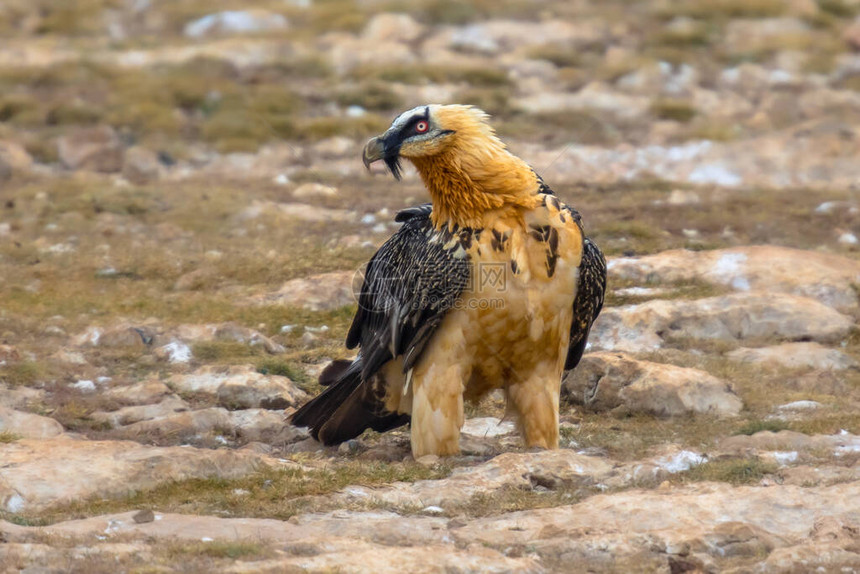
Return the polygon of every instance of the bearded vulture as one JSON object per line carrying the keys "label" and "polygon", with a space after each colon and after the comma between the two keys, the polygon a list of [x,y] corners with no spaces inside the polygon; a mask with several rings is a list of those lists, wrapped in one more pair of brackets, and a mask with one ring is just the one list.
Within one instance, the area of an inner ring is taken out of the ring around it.
{"label": "bearded vulture", "polygon": [[509,152],[490,126],[487,114],[473,107],[460,105],[425,105],[400,114],[385,133],[368,141],[363,153],[365,166],[382,159],[396,179],[400,179],[402,157],[413,162],[433,202],[404,210],[395,217],[403,225],[370,259],[358,301],[358,308],[345,342],[348,349],[358,348],[356,359],[334,361],[319,376],[323,391],[291,416],[291,424],[310,428],[311,435],[327,445],[342,443],[370,428],[381,432],[410,423],[412,456],[459,454],[459,434],[464,421],[464,400],[475,400],[498,388],[505,393],[508,415],[516,420],[526,447],[557,448],[559,440],[559,394],[563,373],[579,364],[590,329],[602,307],[606,282],[606,264],[600,249],[584,235],[580,213],[560,200],[527,163]]}

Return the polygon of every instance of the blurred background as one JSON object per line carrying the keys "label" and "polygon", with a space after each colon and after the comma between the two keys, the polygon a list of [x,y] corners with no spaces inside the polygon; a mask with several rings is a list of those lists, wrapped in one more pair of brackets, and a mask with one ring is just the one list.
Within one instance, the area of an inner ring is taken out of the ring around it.
{"label": "blurred background", "polygon": [[[464,572],[485,558],[498,571],[525,571],[530,563],[567,572],[575,562],[597,571],[726,571],[773,559],[766,571],[856,570],[856,511],[860,419],[860,0],[0,0],[0,485],[1,564],[65,572],[85,559],[78,571],[258,571],[233,562],[272,558],[271,571],[303,567],[375,571],[378,564],[443,564]],[[581,211],[586,231],[609,258],[609,291],[582,364],[562,384],[561,451],[519,457],[520,440],[496,423],[506,410],[500,394],[467,408],[461,456],[427,467],[412,461],[407,427],[381,436],[372,432],[327,450],[284,419],[320,389],[316,377],[329,360],[353,356],[342,344],[353,314],[355,273],[396,229],[395,211],[430,199],[410,165],[399,183],[378,167],[363,169],[361,147],[402,111],[425,103],[467,103],[482,107],[512,151],[529,162],[566,203]],[[284,532],[303,531],[308,543],[267,545],[263,536],[273,525],[236,527],[234,542],[205,542],[228,531],[227,517],[297,518]],[[34,526],[128,510],[190,513],[179,523],[148,512],[82,521],[59,533],[10,531],[2,520]],[[618,501],[529,519],[504,513],[573,504],[599,492]],[[435,520],[432,533],[395,518],[385,527],[375,518],[389,512]],[[472,480],[444,482],[451,469],[473,466]],[[371,495],[335,494],[349,485],[380,487]],[[665,523],[667,495],[686,518]],[[618,531],[632,507],[639,509],[631,535]],[[192,525],[209,522],[216,515],[219,535]],[[509,529],[522,520],[539,539]],[[302,514],[337,511],[329,522]],[[140,521],[142,540],[124,535]]]}
{"label": "blurred background", "polygon": [[[402,111],[424,103],[470,103],[484,108],[513,152],[525,158],[564,199],[582,212],[587,232],[610,257],[647,255],[675,248],[704,250],[766,243],[857,257],[860,231],[860,0],[448,1],[238,0],[3,0],[0,9],[0,343],[14,345],[21,361],[0,366],[4,380],[37,387],[113,376],[114,384],[211,363],[251,363],[262,372],[285,373],[315,391],[314,374],[326,358],[346,355],[341,343],[354,308],[351,286],[354,272],[395,229],[394,210],[428,199],[420,181],[409,166],[401,183],[380,171],[367,175],[360,160],[361,146]],[[672,285],[668,291],[635,289],[638,280],[615,274],[609,306],[655,298],[702,297],[724,292],[698,279]],[[103,407],[92,396],[64,391],[46,395],[56,418],[70,429],[101,433],[90,414]],[[795,265],[802,270],[809,256],[799,254]]]}
{"label": "blurred background", "polygon": [[[498,131],[552,181],[615,182],[647,178],[702,185],[851,187],[860,173],[855,163],[854,131],[860,105],[860,22],[854,21],[860,5],[856,0],[674,0],[589,2],[538,0],[469,1],[425,0],[415,2],[324,0],[195,1],[137,0],[5,0],[0,7],[0,137],[16,150],[3,155],[22,172],[53,173],[58,169],[121,173],[134,184],[162,175],[175,179],[204,174],[263,177],[292,174],[312,166],[346,174],[357,163],[319,162],[317,158],[355,158],[356,144],[385,128],[397,112],[428,102],[474,104],[493,114]],[[90,157],[83,146],[105,145],[106,153]]]}

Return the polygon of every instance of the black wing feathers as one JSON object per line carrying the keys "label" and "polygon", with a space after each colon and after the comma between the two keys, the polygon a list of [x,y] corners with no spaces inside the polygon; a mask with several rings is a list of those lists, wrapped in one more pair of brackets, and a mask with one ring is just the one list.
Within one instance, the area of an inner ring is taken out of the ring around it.
{"label": "black wing feathers", "polygon": [[584,238],[578,290],[573,304],[573,320],[571,325],[570,340],[565,366],[566,370],[573,369],[579,362],[584,352],[589,332],[593,323],[602,309],[606,285],[606,265],[604,257],[599,248],[588,238]]}
{"label": "black wing feathers", "polygon": [[360,353],[354,361],[335,361],[322,372],[319,382],[326,388],[316,397],[297,411],[290,420],[295,426],[308,426],[312,435],[326,444],[336,444],[355,437],[369,427],[380,432],[408,423],[409,416],[385,411],[385,382],[378,370],[395,357],[403,355],[403,371],[408,371],[417,361],[439,324],[467,286],[471,274],[468,259],[454,256],[458,242],[445,247],[455,234],[435,230],[430,222],[431,204],[426,204],[400,211],[394,219],[404,225],[376,253],[367,266],[363,287],[358,299],[358,309],[346,339],[347,348],[360,347]]}
{"label": "black wing feathers", "polygon": [[445,247],[454,235],[434,230],[429,218],[431,207],[426,205],[399,212],[397,219],[404,222],[400,230],[380,248],[368,265],[357,312],[348,334],[346,344],[350,349],[360,344],[364,361],[363,379],[367,380],[392,358],[402,355],[406,358],[404,372],[412,367],[438,325],[466,287],[470,276],[470,265],[467,258],[454,258],[457,245]]}

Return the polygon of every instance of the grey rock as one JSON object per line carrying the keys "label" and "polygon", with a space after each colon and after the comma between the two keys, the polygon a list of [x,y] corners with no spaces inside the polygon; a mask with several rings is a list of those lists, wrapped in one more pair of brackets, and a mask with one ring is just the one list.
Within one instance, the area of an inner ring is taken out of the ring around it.
{"label": "grey rock", "polygon": [[584,356],[577,368],[567,374],[562,383],[562,396],[569,401],[595,411],[618,409],[628,412],[648,413],[663,416],[674,416],[692,413],[706,413],[724,416],[733,416],[739,413],[743,404],[727,382],[699,370],[633,359],[621,353],[592,353]]}
{"label": "grey rock", "polygon": [[102,172],[118,172],[122,169],[124,152],[123,147],[115,131],[110,126],[101,126],[92,128],[79,128],[59,138],[58,143],[58,151],[60,160],[65,168],[76,170],[81,169]]}
{"label": "grey rock", "polygon": [[854,324],[853,319],[812,299],[797,296],[756,291],[690,301],[678,300],[657,300],[634,305],[605,309],[595,323],[590,339],[591,347],[597,350],[611,350],[632,352],[651,351],[661,348],[668,340],[712,340],[741,342],[747,339],[776,338],[787,340],[812,340],[824,342],[837,341],[848,335]]}
{"label": "grey rock", "polygon": [[153,419],[166,417],[176,413],[189,410],[190,406],[185,401],[174,395],[169,395],[160,402],[156,403],[123,407],[115,411],[96,411],[89,416],[95,421],[106,424],[113,428]]}
{"label": "grey rock", "polygon": [[123,161],[122,174],[125,179],[134,184],[143,185],[158,180],[161,175],[162,167],[156,154],[152,151],[142,147],[136,146],[126,150]]}

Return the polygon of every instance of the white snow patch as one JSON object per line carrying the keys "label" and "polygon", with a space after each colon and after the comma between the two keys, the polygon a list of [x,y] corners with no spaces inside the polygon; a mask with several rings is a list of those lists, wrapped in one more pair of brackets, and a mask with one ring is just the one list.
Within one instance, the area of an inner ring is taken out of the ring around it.
{"label": "white snow patch", "polygon": [[367,492],[363,489],[359,487],[348,487],[344,489],[345,493],[351,496],[358,498],[367,498],[368,496]]}
{"label": "white snow patch", "polygon": [[837,456],[842,456],[848,454],[860,452],[860,437],[852,435],[849,433],[844,433],[840,432],[838,436],[843,436],[848,437],[844,444],[839,445],[835,448],[834,453]]}
{"label": "white snow patch", "polygon": [[108,535],[118,531],[122,527],[123,523],[119,520],[115,519],[110,519],[108,525],[103,533]]}
{"label": "white snow patch", "polygon": [[94,346],[97,345],[103,332],[98,328],[91,328],[87,338],[90,344]]}
{"label": "white snow patch", "polygon": [[800,400],[778,406],[778,410],[809,410],[816,409],[822,406],[820,402],[809,400]]}
{"label": "white snow patch", "polygon": [[857,245],[860,241],[856,235],[847,231],[839,236],[838,241],[840,244],[849,245]]}
{"label": "white snow patch", "polygon": [[717,277],[732,277],[731,283],[731,287],[738,290],[747,291],[751,288],[749,281],[742,273],[742,263],[746,262],[748,258],[746,254],[742,253],[724,253],[717,261],[711,269],[711,274]]}
{"label": "white snow patch", "polygon": [[798,453],[795,451],[776,451],[771,453],[774,459],[779,465],[784,466],[788,464],[796,461],[798,457]]}
{"label": "white snow patch", "polygon": [[214,540],[213,538],[209,537],[202,537],[201,540],[201,542],[213,542]]}
{"label": "white snow patch", "polygon": [[6,510],[11,513],[19,513],[24,509],[25,503],[24,499],[17,493],[15,493],[7,500],[6,505]]}
{"label": "white snow patch", "polygon": [[440,514],[444,512],[444,511],[441,507],[433,505],[425,507],[422,511],[423,513],[434,514]]}
{"label": "white snow patch", "polygon": [[704,463],[708,460],[707,456],[691,451],[683,450],[672,455],[662,457],[655,460],[655,464],[667,472],[672,473],[676,473],[686,471],[693,467],[697,466]]}
{"label": "white snow patch", "polygon": [[356,105],[350,105],[346,110],[347,116],[353,118],[365,116],[367,112],[362,106]]}
{"label": "white snow patch", "polygon": [[95,391],[96,389],[95,383],[91,380],[80,380],[75,383],[71,385],[74,389],[87,393]]}
{"label": "white snow patch", "polygon": [[738,175],[720,164],[703,164],[695,168],[688,176],[687,181],[694,184],[712,184],[729,187],[739,186],[742,182],[742,178]]}
{"label": "white snow patch", "polygon": [[661,295],[667,292],[667,289],[659,288],[637,287],[622,288],[614,291],[617,296],[642,297],[652,297]]}
{"label": "white snow patch", "polygon": [[169,362],[174,364],[191,362],[192,354],[190,347],[186,344],[180,341],[172,341],[163,347],[163,349],[167,355]]}
{"label": "white snow patch", "polygon": [[286,28],[288,24],[287,19],[281,14],[258,14],[248,11],[226,11],[207,15],[187,23],[183,30],[186,37],[199,38],[218,30],[228,33],[244,33],[274,30]]}

